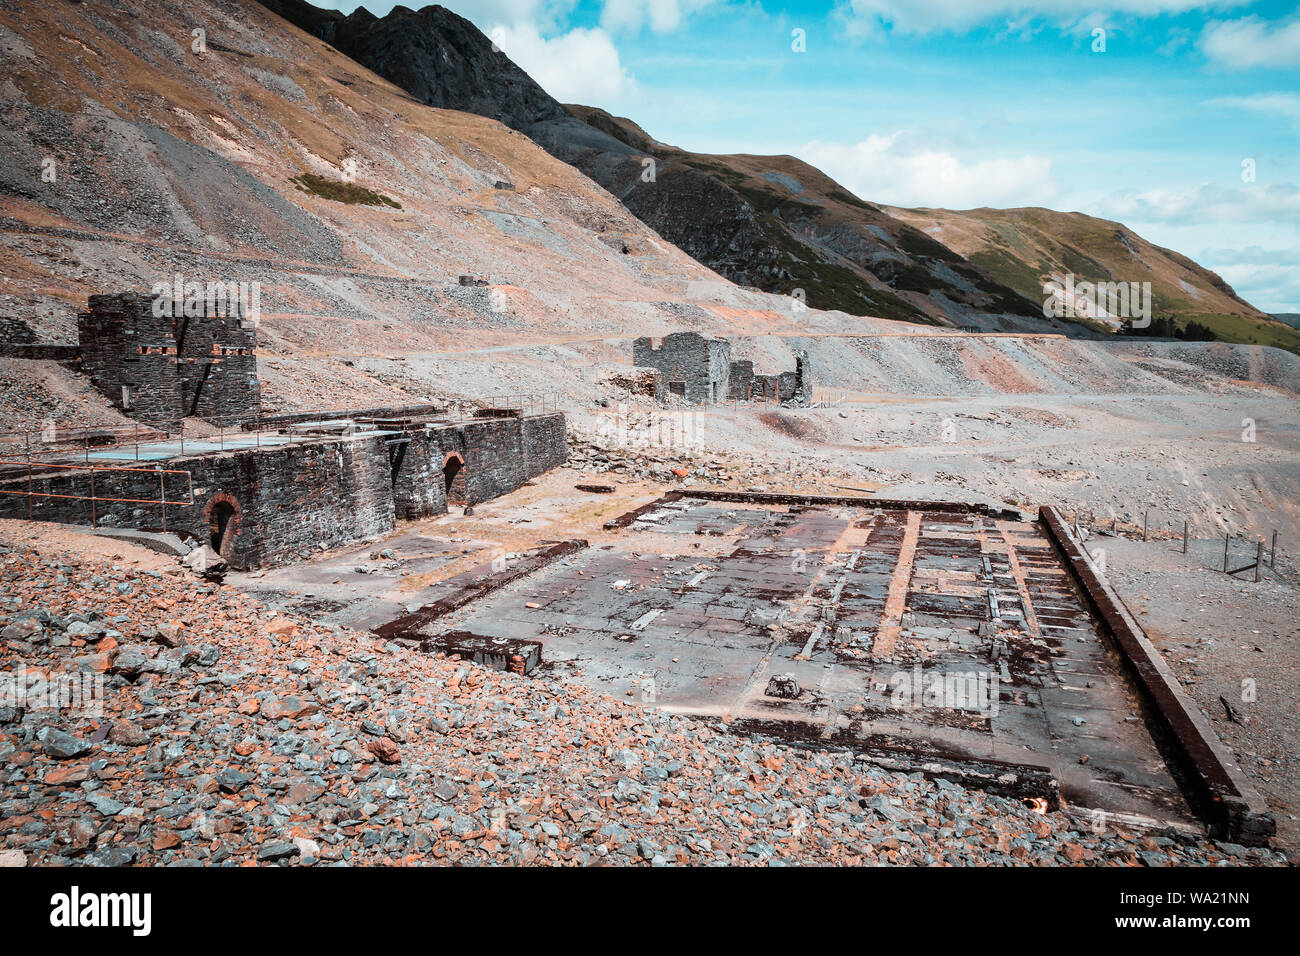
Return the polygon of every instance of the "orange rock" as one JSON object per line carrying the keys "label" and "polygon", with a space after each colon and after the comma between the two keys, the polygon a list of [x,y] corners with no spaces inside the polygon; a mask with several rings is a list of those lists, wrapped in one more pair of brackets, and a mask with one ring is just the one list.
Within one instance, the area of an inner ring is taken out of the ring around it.
{"label": "orange rock", "polygon": [[87,780],[89,775],[89,768],[87,764],[81,764],[73,766],[60,767],[46,771],[43,780],[47,786],[70,786],[77,785]]}
{"label": "orange rock", "polygon": [[387,737],[382,737],[367,743],[367,750],[383,763],[388,764],[399,763],[401,759],[400,749],[394,741]]}
{"label": "orange rock", "polygon": [[267,634],[284,639],[292,638],[299,631],[299,626],[294,622],[286,620],[278,620],[267,626],[266,629]]}
{"label": "orange rock", "polygon": [[155,837],[152,846],[155,851],[172,848],[180,845],[181,841],[180,836],[173,831],[168,831]]}

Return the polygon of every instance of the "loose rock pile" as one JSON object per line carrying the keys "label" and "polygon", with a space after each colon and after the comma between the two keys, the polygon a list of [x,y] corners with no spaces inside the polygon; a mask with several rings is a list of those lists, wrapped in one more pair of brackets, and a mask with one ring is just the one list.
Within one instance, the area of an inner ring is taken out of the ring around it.
{"label": "loose rock pile", "polygon": [[102,715],[28,708],[11,694],[0,706],[0,855],[16,864],[312,864],[495,863],[600,864],[981,863],[1206,864],[1280,861],[1272,851],[1209,843],[1182,835],[1093,832],[1067,813],[1039,813],[1022,803],[855,763],[848,753],[805,751],[730,733],[718,721],[695,721],[623,704],[552,676],[522,678],[276,613],[231,588],[199,580],[187,571],[149,569],[0,543],[0,678],[56,679],[75,673],[104,676]]}

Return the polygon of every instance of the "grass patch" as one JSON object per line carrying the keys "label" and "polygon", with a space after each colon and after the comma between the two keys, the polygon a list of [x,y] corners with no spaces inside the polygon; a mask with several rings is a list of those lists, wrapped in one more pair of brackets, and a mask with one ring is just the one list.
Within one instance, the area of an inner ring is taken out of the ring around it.
{"label": "grass patch", "polygon": [[1220,341],[1244,344],[1255,344],[1280,348],[1300,355],[1300,331],[1282,323],[1265,321],[1248,317],[1205,313],[1191,313],[1179,317],[1198,322],[1210,328],[1218,337]]}
{"label": "grass patch", "polygon": [[353,183],[330,179],[311,173],[304,173],[290,179],[298,190],[327,199],[347,204],[356,204],[372,206],[386,206],[396,209],[402,208],[398,202],[386,196]]}

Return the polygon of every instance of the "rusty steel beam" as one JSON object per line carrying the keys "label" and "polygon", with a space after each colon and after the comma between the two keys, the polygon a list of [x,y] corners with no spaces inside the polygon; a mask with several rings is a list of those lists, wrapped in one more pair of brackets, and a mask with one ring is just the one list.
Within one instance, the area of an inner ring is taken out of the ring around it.
{"label": "rusty steel beam", "polygon": [[918,772],[930,780],[944,779],[969,789],[977,789],[1005,797],[1025,800],[1039,798],[1047,809],[1055,810],[1061,807],[1059,780],[1047,766],[1008,762],[965,754],[942,753],[925,741],[912,742],[887,735],[868,734],[863,736],[841,727],[828,737],[822,735],[820,725],[756,718],[739,718],[727,725],[730,732],[738,735],[759,734],[795,748],[823,750],[845,750],[854,754],[855,760],[900,773]]}
{"label": "rusty steel beam", "polygon": [[1247,845],[1264,845],[1276,831],[1276,823],[1265,802],[1234,763],[1203,714],[1179,686],[1177,678],[1110,585],[1099,574],[1054,507],[1043,506],[1039,514],[1044,529],[1065,560],[1065,564],[1122,660],[1147,710],[1157,743],[1161,745],[1193,809],[1206,821],[1211,836]]}
{"label": "rusty steel beam", "polygon": [[[759,504],[813,506],[821,505],[850,506],[872,509],[984,515],[1009,520],[1019,520],[1023,517],[1017,509],[996,509],[981,503],[892,499],[872,497],[782,493],[767,493],[740,491],[700,489],[672,492],[673,500],[688,498],[715,501]],[[671,500],[668,495],[662,500]]]}
{"label": "rusty steel beam", "polygon": [[582,539],[571,539],[537,549],[523,558],[513,567],[475,577],[475,572],[492,566],[489,562],[467,572],[471,580],[447,597],[423,606],[414,612],[372,629],[377,636],[384,638],[416,638],[419,628],[479,598],[543,568],[563,557],[585,549],[589,543]]}
{"label": "rusty steel beam", "polygon": [[671,491],[666,494],[648,503],[612,519],[604,524],[604,530],[614,530],[627,527],[640,517],[668,503],[679,500],[683,497],[683,493],[678,491]]}

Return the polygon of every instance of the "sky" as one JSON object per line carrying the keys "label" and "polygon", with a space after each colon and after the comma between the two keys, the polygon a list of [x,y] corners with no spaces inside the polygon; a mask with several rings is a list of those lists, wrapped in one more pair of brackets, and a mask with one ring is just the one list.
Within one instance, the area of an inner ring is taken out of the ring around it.
{"label": "sky", "polygon": [[[1111,0],[1105,7],[1083,0],[444,0],[444,5],[472,21],[556,98],[630,117],[658,140],[698,152],[792,154],[818,167],[865,200],[891,205],[953,208],[1040,206],[1114,219],[1218,272],[1248,301],[1267,312],[1300,312],[1300,9],[1283,0]],[[363,4],[344,0],[315,0],[348,12]],[[369,0],[367,10],[383,16],[393,0]]]}

